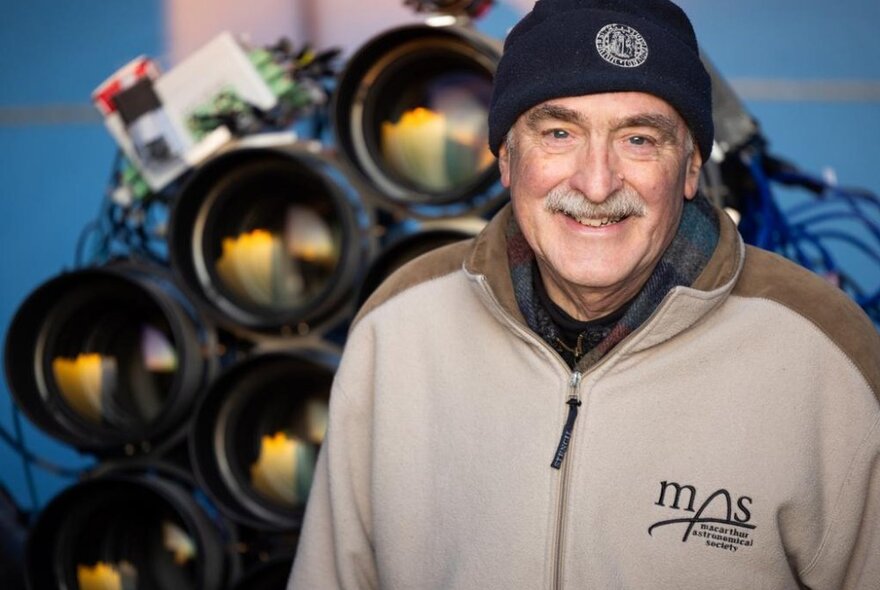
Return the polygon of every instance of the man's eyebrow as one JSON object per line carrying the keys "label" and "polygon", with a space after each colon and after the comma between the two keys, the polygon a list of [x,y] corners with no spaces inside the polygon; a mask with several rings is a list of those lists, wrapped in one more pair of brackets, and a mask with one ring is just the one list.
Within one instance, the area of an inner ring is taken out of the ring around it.
{"label": "man's eyebrow", "polygon": [[658,113],[643,113],[624,118],[613,127],[618,130],[635,127],[647,127],[655,129],[660,133],[663,140],[669,142],[676,142],[678,135],[678,126],[675,120],[666,115]]}
{"label": "man's eyebrow", "polygon": [[[620,119],[614,126],[615,131],[633,127],[647,127],[655,129],[661,134],[663,140],[669,142],[675,142],[678,135],[678,125],[674,119],[662,113],[641,113]],[[575,124],[583,124],[585,120],[581,112],[559,105],[550,103],[538,105],[525,113],[526,122],[530,128],[535,129],[541,123],[548,120],[553,120]]]}
{"label": "man's eyebrow", "polygon": [[543,104],[530,109],[526,114],[526,121],[529,127],[535,129],[542,121],[552,120],[556,120],[568,123],[577,124],[581,123],[583,118],[580,112],[559,105],[551,104]]}

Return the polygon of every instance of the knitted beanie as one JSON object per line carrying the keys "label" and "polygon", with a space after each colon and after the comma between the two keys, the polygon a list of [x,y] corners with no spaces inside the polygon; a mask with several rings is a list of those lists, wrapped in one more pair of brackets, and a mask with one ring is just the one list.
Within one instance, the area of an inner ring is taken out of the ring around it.
{"label": "knitted beanie", "polygon": [[714,136],[711,100],[711,79],[700,59],[696,37],[689,19],[678,6],[667,0],[538,0],[533,9],[512,30],[506,38],[503,53],[496,70],[489,115],[489,145],[496,156],[509,129],[523,112],[549,99],[609,92],[637,91],[657,96],[673,106],[683,118],[693,135],[704,162],[708,160]]}

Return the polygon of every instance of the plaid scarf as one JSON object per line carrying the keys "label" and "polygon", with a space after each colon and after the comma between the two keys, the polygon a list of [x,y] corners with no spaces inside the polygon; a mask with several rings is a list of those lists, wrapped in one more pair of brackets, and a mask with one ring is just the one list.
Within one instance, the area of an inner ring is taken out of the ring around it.
{"label": "plaid scarf", "polygon": [[713,206],[700,194],[695,199],[685,201],[677,233],[639,293],[630,301],[626,310],[617,322],[610,325],[597,324],[597,329],[586,333],[583,339],[587,346],[585,353],[578,359],[566,347],[559,347],[561,332],[535,292],[534,280],[541,280],[536,275],[535,257],[512,214],[506,233],[508,259],[516,300],[528,326],[559,352],[572,368],[585,372],[627,336],[636,330],[651,315],[671,289],[677,286],[691,286],[711,258],[719,238],[719,223]]}

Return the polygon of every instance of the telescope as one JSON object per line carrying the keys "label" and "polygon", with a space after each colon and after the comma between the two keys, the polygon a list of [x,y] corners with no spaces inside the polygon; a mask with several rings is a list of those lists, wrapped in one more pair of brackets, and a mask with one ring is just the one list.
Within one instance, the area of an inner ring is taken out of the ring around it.
{"label": "telescope", "polygon": [[82,590],[100,590],[106,588],[137,588],[141,590],[220,590],[227,587],[227,581],[238,573],[237,555],[232,550],[235,546],[235,529],[208,512],[181,471],[156,465],[110,469],[104,473],[69,487],[56,497],[41,511],[29,537],[26,552],[27,577],[30,588],[78,588]]}
{"label": "telescope", "polygon": [[370,216],[360,200],[360,193],[316,144],[244,144],[218,155],[194,172],[173,204],[169,224],[169,249],[172,269],[187,295],[219,325],[238,335],[253,338],[261,335],[292,336],[308,334],[342,316],[371,249]]}
{"label": "telescope", "polygon": [[265,531],[289,531],[299,528],[311,483],[318,452],[326,431],[330,388],[338,359],[336,355],[310,347],[299,351],[273,351],[258,353],[230,367],[213,382],[198,406],[189,438],[189,452],[196,476],[202,487],[224,513],[235,522]]}
{"label": "telescope", "polygon": [[16,312],[9,329],[5,346],[6,376],[13,396],[18,405],[40,429],[80,450],[103,456],[122,456],[161,452],[183,439],[185,422],[202,386],[209,381],[216,370],[215,348],[216,336],[211,325],[196,312],[167,279],[167,272],[149,265],[126,262],[68,272],[51,279],[32,292]]}
{"label": "telescope", "polygon": [[441,217],[488,211],[508,197],[501,184],[496,162],[487,144],[487,118],[494,72],[501,53],[501,43],[466,26],[417,24],[390,30],[371,39],[350,58],[340,77],[331,108],[336,141],[341,159],[370,190],[370,195],[380,204],[403,215],[419,217]]}

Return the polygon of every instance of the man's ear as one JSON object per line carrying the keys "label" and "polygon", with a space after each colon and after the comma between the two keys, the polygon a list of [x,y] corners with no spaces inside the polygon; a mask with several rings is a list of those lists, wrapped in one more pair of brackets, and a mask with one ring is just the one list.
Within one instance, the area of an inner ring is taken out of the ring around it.
{"label": "man's ear", "polygon": [[702,157],[698,150],[694,149],[686,164],[687,168],[684,189],[684,195],[687,200],[693,199],[697,193],[699,186],[700,173],[702,166]]}
{"label": "man's ear", "polygon": [[509,189],[510,183],[510,155],[506,141],[501,144],[499,149],[498,162],[502,186]]}

